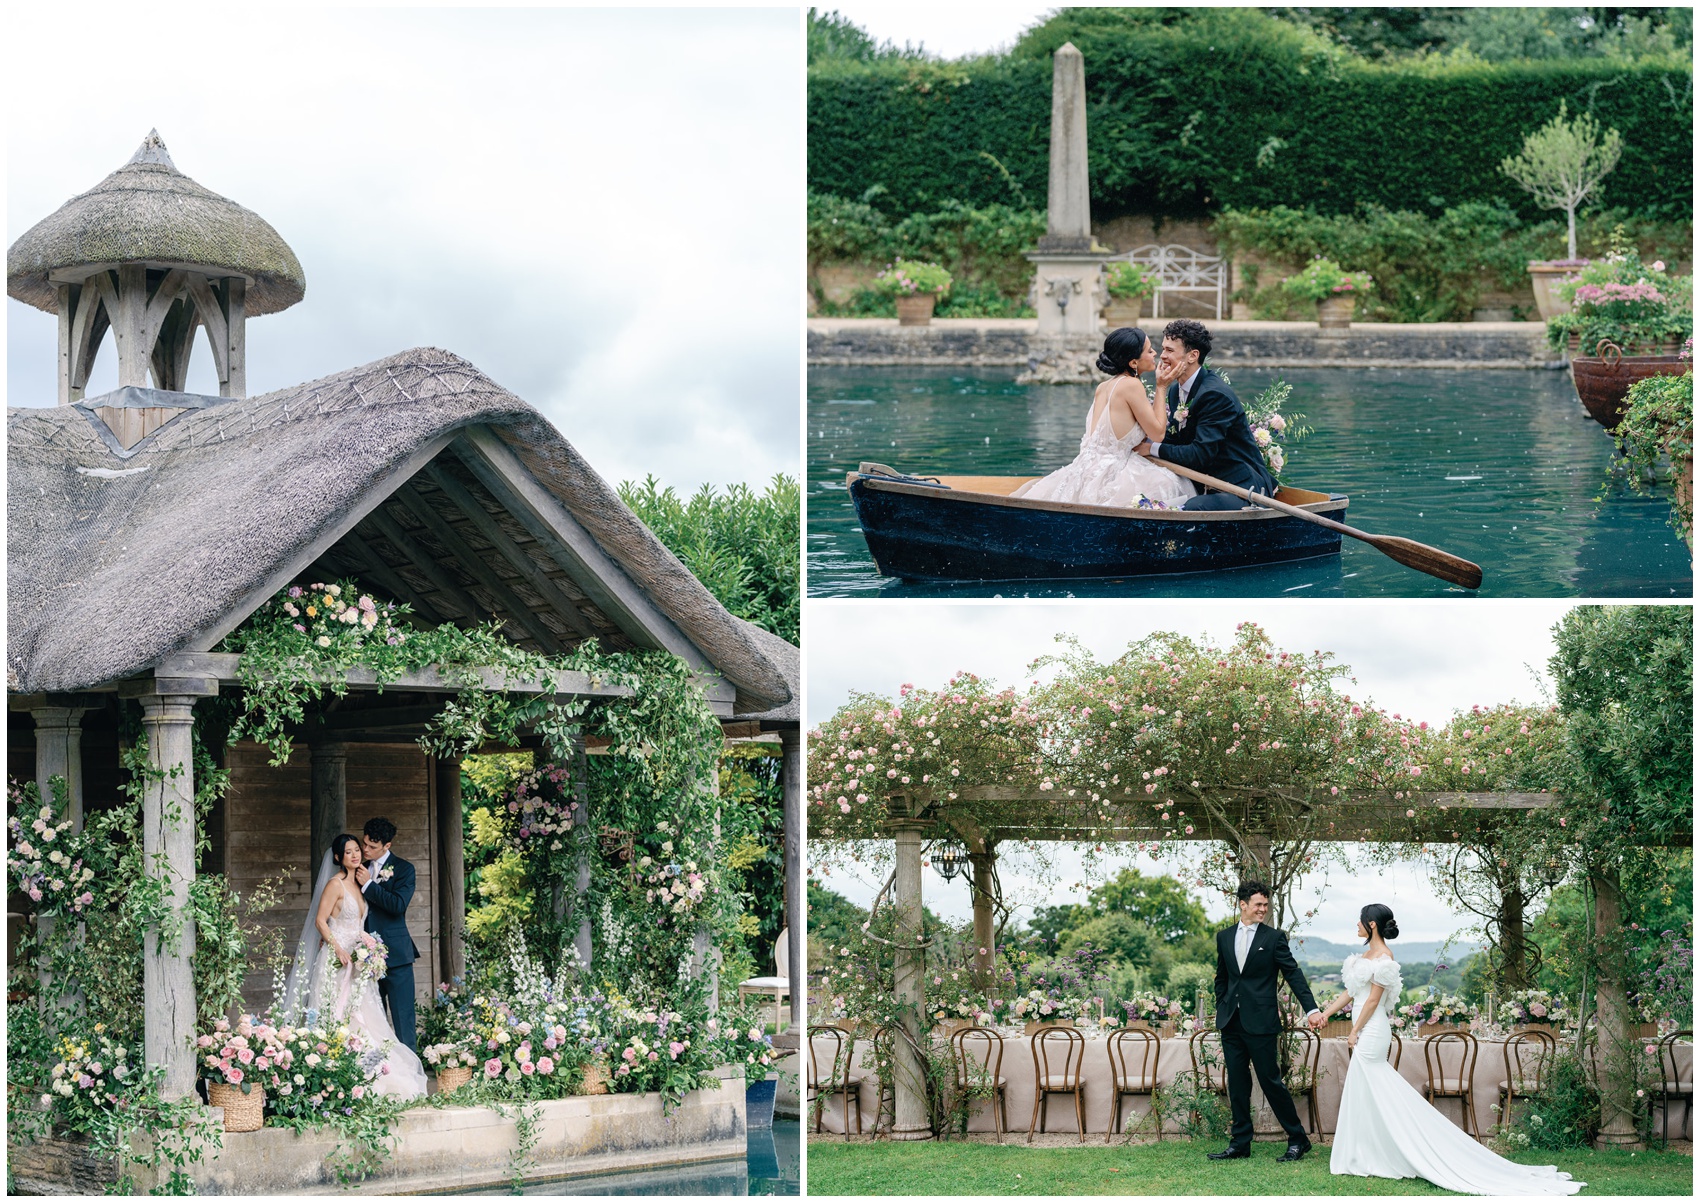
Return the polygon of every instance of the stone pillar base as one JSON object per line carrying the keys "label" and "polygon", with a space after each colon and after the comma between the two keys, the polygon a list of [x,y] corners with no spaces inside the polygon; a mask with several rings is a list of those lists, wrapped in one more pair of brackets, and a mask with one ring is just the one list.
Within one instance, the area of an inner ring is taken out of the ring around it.
{"label": "stone pillar base", "polygon": [[912,1128],[900,1128],[894,1127],[888,1133],[888,1139],[895,1141],[920,1141],[933,1139],[934,1135],[930,1127]]}
{"label": "stone pillar base", "polygon": [[1108,257],[1108,251],[1063,252],[1036,250],[1024,255],[1034,264],[1035,274],[1031,297],[1037,317],[1039,334],[1075,334],[1096,335],[1104,329],[1100,313],[1105,300],[1101,283],[1103,265]]}

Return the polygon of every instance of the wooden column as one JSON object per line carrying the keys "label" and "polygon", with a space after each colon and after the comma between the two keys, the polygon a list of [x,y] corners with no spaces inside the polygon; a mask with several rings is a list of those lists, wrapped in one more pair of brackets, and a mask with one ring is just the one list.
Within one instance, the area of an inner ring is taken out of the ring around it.
{"label": "wooden column", "polygon": [[465,947],[466,907],[464,857],[464,835],[461,786],[461,761],[457,758],[441,758],[434,761],[436,784],[438,862],[437,867],[438,928],[440,935],[441,978],[451,982],[464,979],[466,970]]}
{"label": "wooden column", "polygon": [[578,842],[577,872],[575,886],[574,914],[578,916],[578,925],[574,943],[581,963],[588,971],[594,954],[592,919],[589,904],[592,870],[592,857],[595,837],[590,821],[588,773],[588,759],[581,731],[573,735],[574,755],[573,775],[576,802],[574,821]]}
{"label": "wooden column", "polygon": [[805,945],[807,919],[806,872],[803,859],[804,809],[801,781],[802,761],[799,730],[794,729],[780,730],[782,799],[784,831],[784,878],[786,886],[785,907],[791,1010],[790,1032],[800,1037],[806,1030],[806,999],[808,978]]}
{"label": "wooden column", "polygon": [[348,744],[336,741],[315,741],[310,746],[311,774],[310,815],[311,836],[309,874],[317,875],[332,839],[347,829],[347,766]]}
{"label": "wooden column", "polygon": [[192,743],[193,706],[197,697],[217,695],[217,681],[190,679],[127,682],[121,691],[140,700],[148,749],[148,768],[143,790],[143,850],[148,874],[164,879],[163,897],[175,916],[164,925],[150,925],[143,935],[143,988],[145,1055],[148,1065],[165,1068],[161,1097],[171,1100],[193,1096],[197,1072],[192,1045],[196,1020],[196,1000],[192,969],[196,933],[187,913],[188,892],[196,872],[195,853],[194,773]]}
{"label": "wooden column", "polygon": [[932,824],[903,818],[888,821],[896,842],[895,905],[896,919],[895,990],[908,1038],[900,1034],[894,1045],[895,1118],[890,1135],[892,1140],[924,1140],[932,1137],[923,1066],[917,1051],[926,1036],[920,1015],[924,1002],[924,955],[920,948],[923,909],[921,849],[923,831]]}
{"label": "wooden column", "polygon": [[146,267],[139,263],[123,263],[118,270],[117,308],[112,318],[118,354],[118,385],[148,387],[152,347],[145,344],[144,334],[145,312],[147,304]]}
{"label": "wooden column", "polygon": [[72,387],[73,361],[73,326],[75,314],[76,294],[81,291],[69,284],[61,283],[55,287],[58,313],[57,343],[58,347],[58,405],[68,405],[80,398],[80,389],[74,397]]}
{"label": "wooden column", "polygon": [[[1597,957],[1596,1013],[1597,1065],[1601,1125],[1594,1142],[1596,1148],[1646,1148],[1634,1126],[1634,1075],[1631,1067],[1630,1010],[1625,983],[1625,967],[1620,958]],[[1589,877],[1596,899],[1594,941],[1596,950],[1620,939],[1625,926],[1620,875],[1615,864],[1592,868]]]}
{"label": "wooden column", "polygon": [[983,989],[990,989],[995,965],[995,936],[992,879],[995,870],[996,854],[995,845],[982,852],[970,852],[969,858],[972,869],[971,887],[973,902],[973,925],[975,944],[974,974],[978,985]]}
{"label": "wooden column", "polygon": [[246,398],[245,349],[245,279],[241,277],[228,277],[219,293],[219,299],[225,316],[226,355],[227,375],[221,380],[220,395],[225,397]]}
{"label": "wooden column", "polygon": [[89,707],[46,705],[31,710],[35,728],[36,754],[36,778],[43,805],[52,805],[54,797],[50,782],[56,776],[64,779],[69,813],[74,832],[83,830],[84,804],[81,753],[81,720]]}
{"label": "wooden column", "polygon": [[[698,925],[693,935],[692,975],[707,974],[709,1007],[711,1013],[718,1011],[719,970],[717,951],[712,945],[707,922]],[[718,857],[720,853],[720,825],[716,816],[710,855]],[[719,793],[719,774],[717,757],[711,779],[705,787],[717,797]]]}

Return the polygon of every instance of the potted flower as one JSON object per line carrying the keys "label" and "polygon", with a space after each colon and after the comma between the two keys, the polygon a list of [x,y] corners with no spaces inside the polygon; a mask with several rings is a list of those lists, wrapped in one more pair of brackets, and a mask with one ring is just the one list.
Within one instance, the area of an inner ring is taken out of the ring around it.
{"label": "potted flower", "polygon": [[1569,307],[1547,320],[1548,342],[1556,350],[1566,350],[1569,356],[1596,356],[1601,342],[1610,341],[1626,355],[1674,355],[1681,341],[1692,334],[1692,279],[1669,277],[1662,259],[1644,265],[1637,250],[1623,238],[1620,226],[1608,255],[1587,265],[1574,279],[1558,287],[1559,295]]}
{"label": "potted flower", "polygon": [[224,1109],[224,1130],[228,1132],[253,1132],[262,1126],[266,1094],[263,1085],[263,1075],[272,1067],[278,1048],[272,1029],[245,1013],[234,1026],[227,1017],[219,1017],[212,1032],[199,1035],[195,1040],[203,1077],[207,1084],[209,1105]]}
{"label": "potted flower", "polygon": [[436,1088],[437,1093],[451,1093],[471,1080],[474,1070],[483,1062],[479,1052],[483,1044],[474,1029],[468,999],[459,984],[439,983],[431,1001],[418,1014],[418,1033],[421,1059],[437,1079]]}
{"label": "potted flower", "polygon": [[1446,1031],[1454,1031],[1468,1027],[1475,1017],[1475,1010],[1467,1001],[1456,995],[1433,995],[1426,999],[1400,1007],[1401,1025],[1408,1030],[1414,1028],[1418,1036],[1423,1037]]}
{"label": "potted flower", "polygon": [[1560,999],[1543,989],[1527,989],[1510,993],[1499,1003],[1494,1018],[1504,1029],[1533,1028],[1549,1031],[1568,1025],[1572,1018]]}
{"label": "potted flower", "polygon": [[1571,309],[1571,299],[1560,295],[1560,287],[1574,282],[1581,270],[1590,264],[1588,259],[1563,259],[1559,260],[1530,260],[1527,265],[1537,309],[1542,320],[1547,321]]}
{"label": "potted flower", "polygon": [[1649,491],[1657,459],[1663,454],[1669,461],[1672,498],[1671,524],[1693,548],[1693,373],[1691,367],[1680,376],[1656,375],[1637,381],[1628,389],[1623,417],[1612,432],[1621,454],[1620,464],[1632,488],[1639,492]]}
{"label": "potted flower", "polygon": [[951,283],[950,273],[939,264],[899,258],[876,276],[873,286],[877,292],[895,298],[900,326],[924,326],[930,323],[937,298],[948,293]]}
{"label": "potted flower", "polygon": [[1318,256],[1299,274],[1282,280],[1282,290],[1299,299],[1316,303],[1318,326],[1324,331],[1343,331],[1350,326],[1357,298],[1369,292],[1373,285],[1373,278],[1365,272],[1347,272],[1329,258]]}
{"label": "potted flower", "polygon": [[1160,285],[1160,277],[1148,267],[1127,261],[1116,261],[1107,265],[1105,272],[1105,290],[1108,300],[1102,312],[1108,326],[1113,329],[1136,324],[1142,315],[1143,302],[1156,294]]}

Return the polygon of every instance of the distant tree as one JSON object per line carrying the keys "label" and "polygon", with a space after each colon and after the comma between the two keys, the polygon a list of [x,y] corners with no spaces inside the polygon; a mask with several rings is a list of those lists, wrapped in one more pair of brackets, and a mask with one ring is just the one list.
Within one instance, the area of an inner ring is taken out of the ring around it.
{"label": "distant tree", "polygon": [[1091,919],[1062,933],[1059,951],[1068,952],[1087,946],[1100,951],[1104,960],[1135,968],[1151,968],[1160,947],[1158,937],[1149,926],[1123,913],[1112,913]]}
{"label": "distant tree", "polygon": [[866,62],[893,59],[929,57],[921,46],[906,44],[900,48],[890,41],[878,41],[861,27],[835,10],[823,11],[812,6],[807,13],[807,60],[809,67],[827,61]]}
{"label": "distant tree", "polygon": [[1541,207],[1565,210],[1568,223],[1568,258],[1577,257],[1576,211],[1595,191],[1604,177],[1617,166],[1622,150],[1622,138],[1615,128],[1603,132],[1591,114],[1580,114],[1573,120],[1567,120],[1567,105],[1562,100],[1558,116],[1540,130],[1526,136],[1521,152],[1501,162],[1501,171],[1534,195]]}

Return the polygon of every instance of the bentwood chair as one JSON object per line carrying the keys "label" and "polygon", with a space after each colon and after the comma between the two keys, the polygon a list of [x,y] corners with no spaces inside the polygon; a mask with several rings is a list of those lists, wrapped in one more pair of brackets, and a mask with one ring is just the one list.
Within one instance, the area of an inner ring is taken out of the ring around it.
{"label": "bentwood chair", "polygon": [[1523,1029],[1510,1033],[1503,1046],[1506,1077],[1498,1083],[1499,1120],[1502,1131],[1509,1123],[1512,1103],[1515,1098],[1531,1098],[1539,1093],[1556,1057],[1556,1040],[1549,1032],[1538,1029]]}
{"label": "bentwood chair", "polygon": [[1671,1100],[1677,1098],[1685,1099],[1683,1133],[1686,1139],[1692,1134],[1693,1085],[1693,1066],[1691,1057],[1687,1080],[1683,1080],[1677,1054],[1677,1045],[1685,1039],[1692,1045],[1693,1030],[1681,1030],[1667,1035],[1658,1042],[1658,1050],[1661,1079],[1651,1093],[1660,1101],[1663,1112],[1663,1135],[1667,1143],[1669,1138],[1669,1109]]}
{"label": "bentwood chair", "polygon": [[1004,1040],[998,1032],[990,1028],[970,1027],[953,1032],[949,1041],[955,1069],[955,1086],[959,1093],[976,1086],[989,1085],[993,1091],[990,1100],[996,1133],[1000,1144],[1007,1128],[1007,1078],[1001,1075],[1001,1065],[1004,1052]]}
{"label": "bentwood chair", "polygon": [[[1197,1090],[1226,1096],[1228,1092],[1220,1031],[1211,1026],[1197,1028],[1189,1039],[1188,1046],[1193,1080]],[[1195,1111],[1194,1120],[1198,1118]]]}
{"label": "bentwood chair", "polygon": [[872,1125],[872,1135],[879,1136],[881,1120],[889,1113],[890,1119],[888,1130],[895,1125],[895,1042],[899,1035],[895,1025],[882,1025],[875,1028],[869,1043],[873,1058],[873,1071],[877,1088],[874,1119]]}
{"label": "bentwood chair", "polygon": [[[1121,1118],[1124,1096],[1153,1095],[1158,1082],[1157,1075],[1161,1039],[1156,1033],[1148,1029],[1131,1028],[1114,1031],[1110,1036],[1107,1044],[1114,1094],[1112,1119],[1106,1134],[1106,1144],[1122,1129]],[[1157,1124],[1158,1139],[1162,1140],[1162,1123]]]}
{"label": "bentwood chair", "polygon": [[1389,1063],[1396,1071],[1399,1067],[1402,1056],[1402,1042],[1398,1033],[1394,1030],[1391,1034],[1391,1040],[1389,1052]]}
{"label": "bentwood chair", "polygon": [[[837,1095],[841,1103],[846,1141],[851,1134],[850,1109],[854,1102],[856,1119],[855,1134],[861,1134],[863,1126],[861,1087],[864,1074],[857,1074],[853,1067],[855,1034],[847,1028],[832,1024],[810,1025],[808,1030],[809,1050],[808,1102],[813,1102],[815,1107],[815,1128],[817,1135],[823,1131],[823,1110],[829,1096]],[[817,1040],[831,1049],[832,1055],[829,1070],[823,1075],[819,1064],[820,1054],[816,1046]]]}
{"label": "bentwood chair", "polygon": [[1029,1144],[1033,1139],[1035,1123],[1039,1132],[1044,1132],[1049,1097],[1053,1094],[1070,1094],[1074,1097],[1078,1131],[1081,1143],[1085,1140],[1083,1084],[1083,1067],[1086,1044],[1084,1037],[1076,1029],[1061,1027],[1043,1027],[1032,1038],[1031,1045],[1035,1083],[1035,1106],[1029,1130]]}
{"label": "bentwood chair", "polygon": [[[1462,1126],[1471,1136],[1479,1139],[1475,1115],[1473,1080],[1479,1049],[1477,1039],[1469,1032],[1452,1031],[1437,1033],[1426,1038],[1423,1043],[1427,1078],[1423,1093],[1433,1103],[1442,1098],[1458,1098],[1463,1110]],[[1452,1044],[1457,1046],[1459,1064],[1455,1073],[1446,1067]]]}
{"label": "bentwood chair", "polygon": [[1296,1075],[1297,1083],[1287,1083],[1290,1094],[1296,1098],[1302,1094],[1306,1100],[1311,1133],[1318,1136],[1322,1134],[1317,1090],[1323,1046],[1320,1034],[1306,1027],[1299,1026],[1289,1030],[1282,1036],[1296,1038],[1300,1045],[1289,1070]]}

